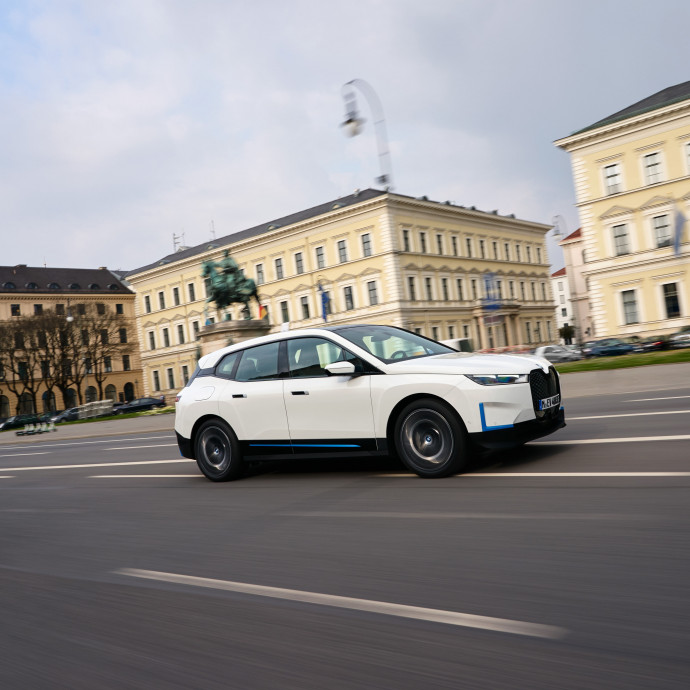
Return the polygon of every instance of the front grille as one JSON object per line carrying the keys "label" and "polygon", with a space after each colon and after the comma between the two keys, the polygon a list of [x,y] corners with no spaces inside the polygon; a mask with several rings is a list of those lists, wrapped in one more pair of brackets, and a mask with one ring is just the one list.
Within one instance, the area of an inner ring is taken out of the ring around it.
{"label": "front grille", "polygon": [[538,416],[542,416],[545,412],[539,410],[539,401],[544,398],[550,397],[560,393],[560,388],[558,376],[554,367],[549,367],[549,373],[545,374],[541,369],[532,370],[529,375],[529,380],[534,410]]}

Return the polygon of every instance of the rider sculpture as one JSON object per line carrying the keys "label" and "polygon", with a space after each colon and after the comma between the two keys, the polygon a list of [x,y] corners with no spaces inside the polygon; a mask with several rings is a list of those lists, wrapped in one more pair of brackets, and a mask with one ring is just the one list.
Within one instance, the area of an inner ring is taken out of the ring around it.
{"label": "rider sculpture", "polygon": [[243,272],[235,261],[230,255],[228,250],[225,250],[223,259],[218,262],[212,260],[204,261],[202,265],[202,275],[205,280],[207,296],[207,302],[214,302],[218,309],[222,310],[235,303],[244,303],[243,313],[245,319],[251,319],[249,304],[253,297],[259,305],[259,300],[255,282],[250,278],[245,277]]}

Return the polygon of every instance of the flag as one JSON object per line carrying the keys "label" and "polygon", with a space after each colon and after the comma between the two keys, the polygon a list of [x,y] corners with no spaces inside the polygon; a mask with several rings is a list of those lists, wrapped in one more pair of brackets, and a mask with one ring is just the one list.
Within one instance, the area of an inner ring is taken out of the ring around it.
{"label": "flag", "polygon": [[686,220],[686,219],[682,212],[676,206],[675,219],[674,249],[674,252],[676,255],[680,255],[680,245],[682,240],[683,230]]}
{"label": "flag", "polygon": [[259,308],[259,318],[262,319],[267,317],[268,313],[267,307],[264,305],[260,305]]}
{"label": "flag", "polygon": [[327,322],[327,315],[329,310],[328,308],[330,300],[327,292],[323,290],[322,286],[319,283],[318,290],[320,294],[321,299],[322,315],[324,322]]}

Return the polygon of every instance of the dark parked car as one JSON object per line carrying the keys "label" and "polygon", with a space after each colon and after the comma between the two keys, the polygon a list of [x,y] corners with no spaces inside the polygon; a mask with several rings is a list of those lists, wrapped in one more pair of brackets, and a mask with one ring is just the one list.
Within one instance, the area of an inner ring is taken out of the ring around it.
{"label": "dark parked car", "polygon": [[589,356],[611,356],[628,354],[634,351],[634,346],[630,343],[617,338],[606,338],[595,342],[591,345]]}
{"label": "dark parked car", "polygon": [[14,416],[8,418],[0,424],[0,430],[2,431],[10,429],[15,429],[22,428],[29,424],[37,424],[41,422],[38,416],[34,414],[23,414]]}
{"label": "dark parked car", "polygon": [[147,397],[135,399],[119,407],[115,412],[119,414],[149,410],[159,407],[165,407],[166,405],[165,401],[159,398]]}
{"label": "dark parked car", "polygon": [[677,348],[690,347],[690,326],[685,326],[677,332],[670,337],[670,346],[673,348]]}
{"label": "dark parked car", "polygon": [[51,417],[50,421],[57,423],[72,421],[76,421],[79,417],[78,416],[78,408],[74,407],[67,410],[61,411],[56,413]]}
{"label": "dark parked car", "polygon": [[670,348],[670,341],[669,336],[661,335],[663,336],[652,336],[644,338],[640,342],[643,351],[651,351],[664,350]]}

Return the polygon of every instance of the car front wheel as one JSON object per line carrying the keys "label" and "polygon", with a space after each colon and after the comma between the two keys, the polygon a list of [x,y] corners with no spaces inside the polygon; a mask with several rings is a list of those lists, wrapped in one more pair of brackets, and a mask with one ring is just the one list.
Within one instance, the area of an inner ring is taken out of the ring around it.
{"label": "car front wheel", "polygon": [[233,480],[239,478],[243,472],[244,466],[236,436],[230,427],[221,420],[217,419],[204,422],[197,433],[195,443],[195,453],[197,464],[202,473],[210,480],[218,482]]}
{"label": "car front wheel", "polygon": [[441,478],[460,472],[468,460],[468,447],[465,429],[450,409],[438,402],[428,399],[413,402],[403,409],[396,422],[394,433],[395,447],[402,461],[411,471],[424,478]]}

